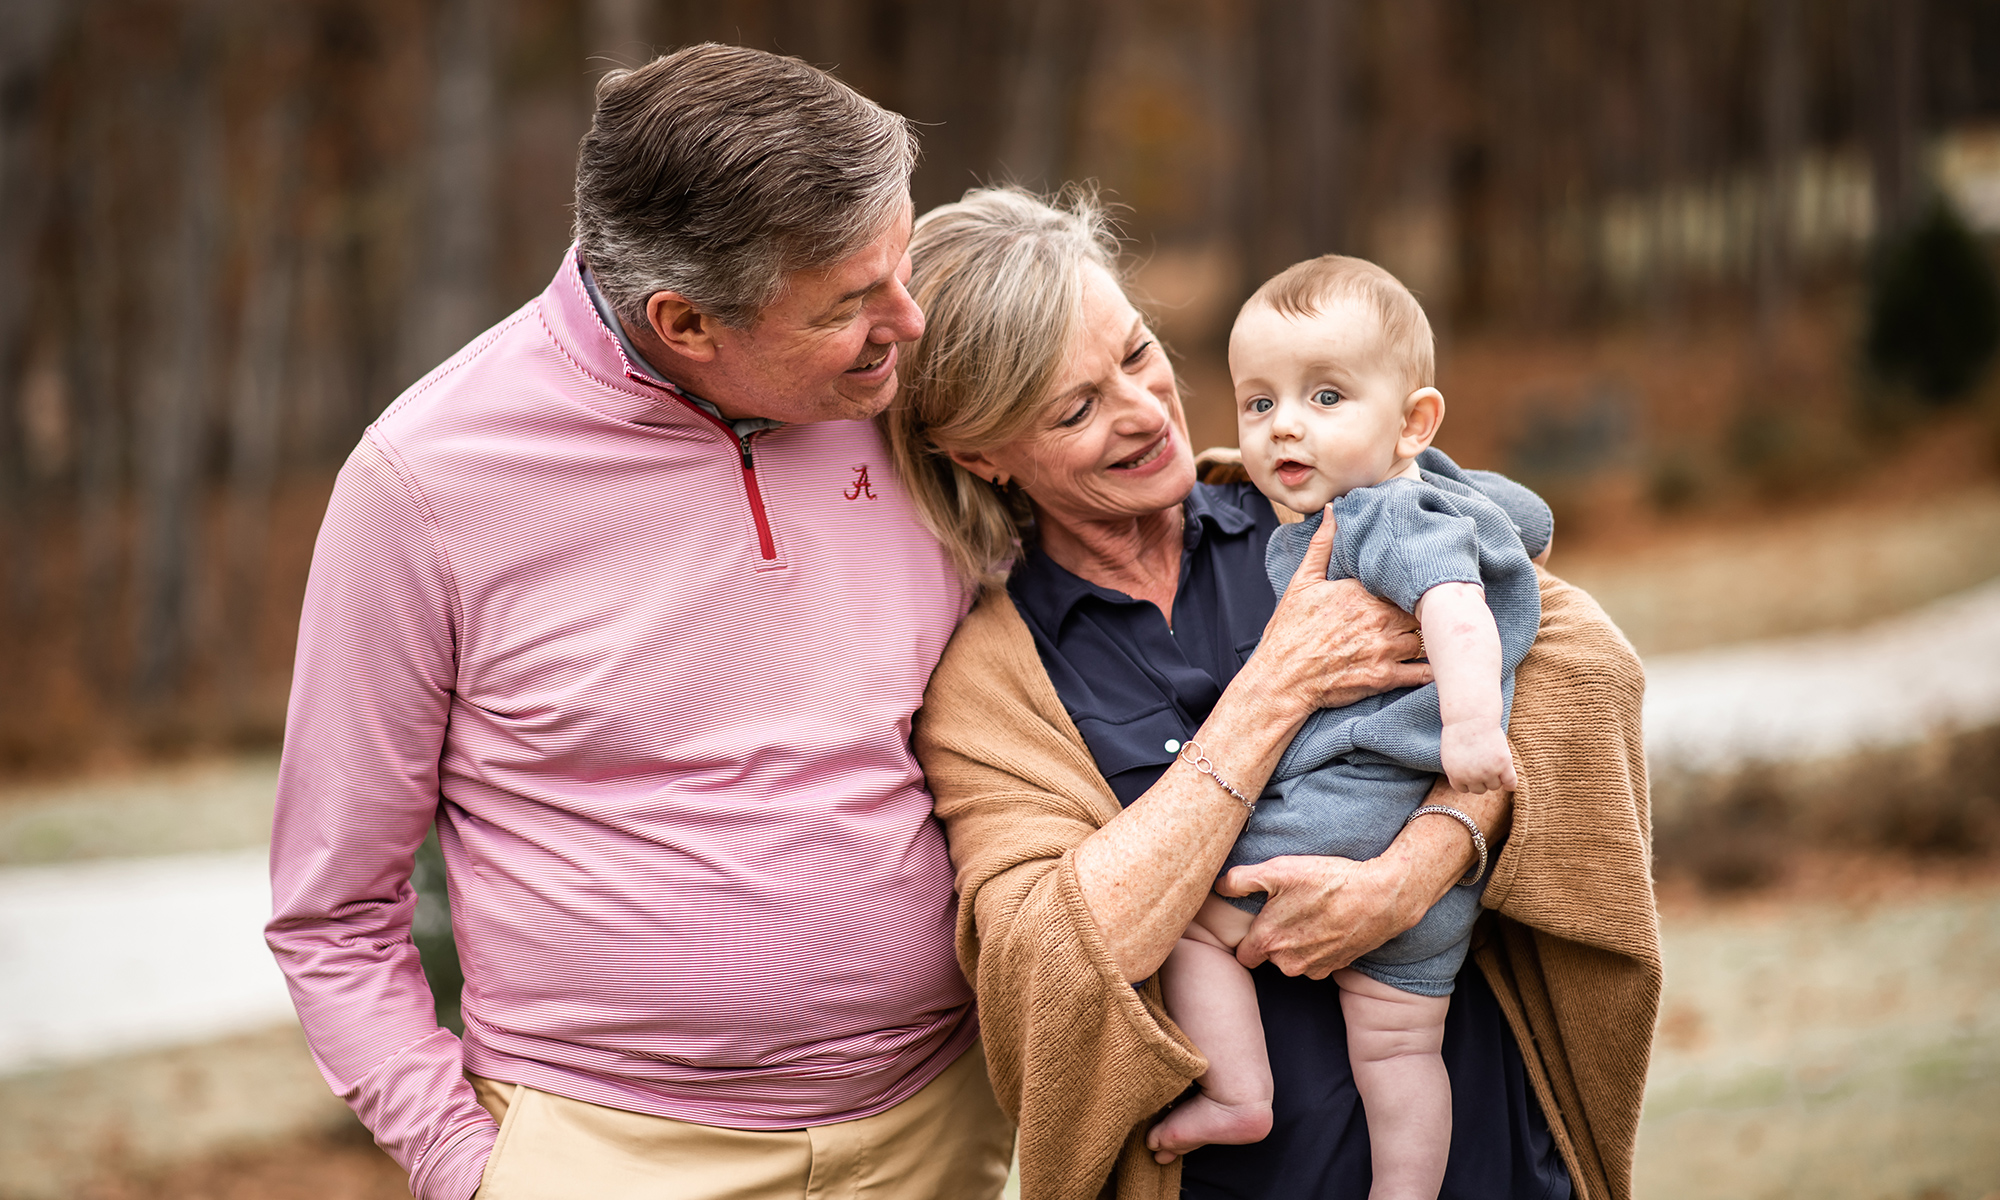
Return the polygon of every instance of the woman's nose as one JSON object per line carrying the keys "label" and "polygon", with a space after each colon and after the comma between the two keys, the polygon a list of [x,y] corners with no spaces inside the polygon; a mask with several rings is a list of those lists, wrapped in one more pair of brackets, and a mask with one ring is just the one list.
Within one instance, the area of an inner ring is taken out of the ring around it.
{"label": "woman's nose", "polygon": [[1116,429],[1121,432],[1148,433],[1158,430],[1169,418],[1168,406],[1162,399],[1130,377],[1121,375],[1117,383],[1105,396],[1105,402],[1112,412]]}

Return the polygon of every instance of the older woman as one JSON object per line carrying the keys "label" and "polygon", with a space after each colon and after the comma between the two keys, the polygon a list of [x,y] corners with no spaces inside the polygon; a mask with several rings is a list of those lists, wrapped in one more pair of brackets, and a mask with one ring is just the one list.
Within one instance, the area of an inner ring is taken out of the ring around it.
{"label": "older woman", "polygon": [[[1409,617],[1345,581],[1326,581],[1323,540],[1281,598],[1272,596],[1262,565],[1276,513],[1248,484],[1198,484],[1171,364],[1118,283],[1115,242],[1087,197],[1056,207],[1014,190],[985,190],[925,215],[914,234],[912,289],[930,324],[909,354],[906,392],[885,419],[904,485],[968,577],[988,583],[936,672],[914,733],[958,871],[961,964],[978,989],[989,1068],[1002,1103],[1018,1120],[1024,1197],[1359,1196],[1368,1184],[1368,1152],[1335,991],[1324,976],[1406,928],[1480,861],[1470,831],[1442,815],[1414,821],[1385,855],[1367,862],[1295,856],[1233,871],[1224,886],[1272,896],[1239,955],[1253,966],[1277,1080],[1276,1128],[1261,1144],[1205,1148],[1163,1165],[1144,1149],[1145,1130],[1206,1066],[1162,1010],[1156,972],[1212,885],[1247,811],[1223,785],[1253,796],[1309,712],[1425,679]],[[1491,914],[1453,1002],[1444,1053],[1454,1085],[1454,1135],[1445,1196],[1625,1196],[1660,975],[1647,858],[1637,662],[1617,632],[1583,593],[1545,577],[1541,640],[1521,669],[1510,731],[1520,791],[1452,799],[1499,849],[1483,899]]]}

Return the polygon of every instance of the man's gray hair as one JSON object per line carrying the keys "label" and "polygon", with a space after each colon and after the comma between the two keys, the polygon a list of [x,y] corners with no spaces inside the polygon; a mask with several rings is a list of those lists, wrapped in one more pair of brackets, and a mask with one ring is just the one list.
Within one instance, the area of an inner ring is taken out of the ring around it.
{"label": "man's gray hair", "polygon": [[677,292],[699,311],[740,329],[780,296],[788,273],[833,265],[875,240],[907,199],[918,146],[909,121],[867,99],[829,74],[793,58],[712,43],[687,47],[634,69],[609,71],[598,84],[592,125],[579,147],[574,234],[601,290],[623,320],[643,327],[648,299],[657,291]]}

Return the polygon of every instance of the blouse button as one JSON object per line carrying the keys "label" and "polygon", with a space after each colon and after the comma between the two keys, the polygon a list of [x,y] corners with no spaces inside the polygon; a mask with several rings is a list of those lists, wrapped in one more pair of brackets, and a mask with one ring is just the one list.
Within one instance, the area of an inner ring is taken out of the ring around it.
{"label": "blouse button", "polygon": [[1165,751],[1169,753],[1176,753],[1180,750],[1182,743],[1174,739],[1168,739],[1164,744]]}

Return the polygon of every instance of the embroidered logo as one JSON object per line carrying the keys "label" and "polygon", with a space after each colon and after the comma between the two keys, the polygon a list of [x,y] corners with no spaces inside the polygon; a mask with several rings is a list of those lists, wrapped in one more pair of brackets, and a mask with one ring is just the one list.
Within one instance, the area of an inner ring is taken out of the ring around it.
{"label": "embroidered logo", "polygon": [[878,498],[870,483],[868,464],[863,464],[851,468],[856,474],[851,486],[843,491],[843,498],[853,501],[863,497],[873,500]]}

